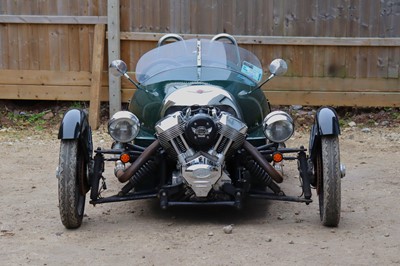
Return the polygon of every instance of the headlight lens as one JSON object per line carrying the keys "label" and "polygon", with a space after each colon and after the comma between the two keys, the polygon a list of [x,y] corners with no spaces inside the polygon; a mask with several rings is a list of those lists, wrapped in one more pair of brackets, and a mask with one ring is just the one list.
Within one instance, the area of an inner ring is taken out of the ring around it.
{"label": "headlight lens", "polygon": [[274,111],[267,115],[264,120],[263,125],[264,133],[267,138],[272,142],[281,143],[289,139],[293,135],[294,129],[293,119],[286,113],[282,111]]}
{"label": "headlight lens", "polygon": [[138,133],[140,128],[140,124],[139,120],[133,113],[126,111],[121,111],[114,114],[110,120],[108,124],[108,129],[109,133],[113,139],[119,142],[126,143],[132,141],[136,137]]}

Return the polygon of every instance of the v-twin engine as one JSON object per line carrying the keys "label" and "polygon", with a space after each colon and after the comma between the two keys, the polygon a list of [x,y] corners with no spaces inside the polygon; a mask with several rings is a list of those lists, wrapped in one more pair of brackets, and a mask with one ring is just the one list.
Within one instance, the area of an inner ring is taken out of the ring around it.
{"label": "v-twin engine", "polygon": [[202,107],[196,106],[187,108],[182,111],[178,111],[167,116],[156,124],[155,130],[161,145],[167,152],[170,157],[178,161],[178,171],[174,174],[173,183],[179,183],[183,181],[191,188],[197,197],[207,197],[211,189],[218,190],[225,182],[232,182],[224,169],[225,165],[225,158],[230,154],[242,146],[246,136],[247,128],[246,124],[227,112],[221,112],[217,107]]}

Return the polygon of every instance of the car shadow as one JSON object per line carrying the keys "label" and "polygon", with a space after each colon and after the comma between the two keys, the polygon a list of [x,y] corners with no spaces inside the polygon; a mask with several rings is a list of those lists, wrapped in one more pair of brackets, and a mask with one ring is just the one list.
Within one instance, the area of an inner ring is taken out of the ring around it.
{"label": "car shadow", "polygon": [[155,219],[161,221],[178,223],[183,225],[190,224],[201,224],[205,223],[222,224],[242,224],[257,223],[269,216],[269,210],[271,203],[270,201],[251,199],[247,199],[242,208],[238,209],[230,206],[200,206],[196,205],[188,206],[171,206],[165,210],[161,209],[158,200],[152,200],[146,202],[147,215],[151,216]]}

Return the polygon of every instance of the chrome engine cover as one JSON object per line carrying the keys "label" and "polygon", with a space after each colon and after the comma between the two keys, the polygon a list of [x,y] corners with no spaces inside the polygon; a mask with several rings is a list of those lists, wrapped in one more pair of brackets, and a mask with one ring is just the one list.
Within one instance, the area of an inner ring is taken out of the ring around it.
{"label": "chrome engine cover", "polygon": [[208,159],[207,157],[202,154],[196,154],[195,158],[191,160],[182,166],[182,175],[185,180],[193,190],[197,197],[206,197],[214,184],[218,181],[221,176],[222,168],[221,166],[216,165],[216,162]]}
{"label": "chrome engine cover", "polygon": [[214,106],[223,105],[231,107],[236,113],[237,117],[241,118],[242,114],[235,99],[229,92],[218,86],[213,85],[204,83],[190,83],[179,82],[168,84],[165,89],[166,95],[162,105],[161,116],[164,116],[168,109],[174,106],[189,106],[193,105],[204,106]]}
{"label": "chrome engine cover", "polygon": [[224,169],[226,155],[241,147],[245,139],[247,131],[247,125],[231,114],[224,112],[218,112],[212,107],[204,107],[209,110],[208,115],[215,125],[215,139],[210,147],[205,150],[204,147],[197,147],[194,145],[188,145],[192,142],[187,141],[187,137],[185,134],[185,128],[195,115],[191,114],[189,107],[185,113],[181,110],[167,116],[156,124],[156,133],[161,145],[167,152],[171,158],[177,159],[177,166],[180,177],[173,180],[182,180],[195,194],[199,198],[207,197],[209,193],[212,189],[219,190],[222,185],[227,182],[232,182]]}

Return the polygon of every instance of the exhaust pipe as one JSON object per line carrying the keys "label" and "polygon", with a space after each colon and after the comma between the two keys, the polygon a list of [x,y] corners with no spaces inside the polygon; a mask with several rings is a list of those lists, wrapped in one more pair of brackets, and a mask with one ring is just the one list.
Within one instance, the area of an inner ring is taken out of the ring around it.
{"label": "exhaust pipe", "polygon": [[120,169],[116,171],[115,175],[121,183],[125,183],[126,182],[144,165],[156,151],[160,148],[160,144],[158,139],[156,139],[150,146],[146,148],[143,152],[128,168],[124,170]]}
{"label": "exhaust pipe", "polygon": [[254,159],[273,180],[278,183],[282,183],[283,179],[282,175],[272,166],[265,159],[259,151],[251,144],[246,140],[245,140],[243,144],[243,147]]}

